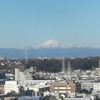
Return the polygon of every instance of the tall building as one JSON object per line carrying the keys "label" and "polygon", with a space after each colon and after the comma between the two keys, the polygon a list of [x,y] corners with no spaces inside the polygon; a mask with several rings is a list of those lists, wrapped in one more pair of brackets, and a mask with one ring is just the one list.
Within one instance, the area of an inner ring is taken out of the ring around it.
{"label": "tall building", "polygon": [[32,75],[30,73],[30,69],[26,69],[22,71],[19,70],[21,69],[15,68],[15,80],[32,80]]}
{"label": "tall building", "polygon": [[17,68],[15,68],[15,80],[19,80],[19,78],[20,74],[19,76],[20,70]]}

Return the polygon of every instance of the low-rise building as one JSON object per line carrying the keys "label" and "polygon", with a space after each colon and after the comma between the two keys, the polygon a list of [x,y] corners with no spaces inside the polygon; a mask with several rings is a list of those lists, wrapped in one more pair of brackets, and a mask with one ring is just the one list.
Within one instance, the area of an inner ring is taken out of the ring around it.
{"label": "low-rise building", "polygon": [[12,91],[15,91],[17,94],[19,92],[18,83],[17,81],[5,81],[4,90],[4,94],[6,94]]}
{"label": "low-rise building", "polygon": [[85,83],[81,83],[81,90],[85,89],[88,90],[93,89],[93,83],[87,82],[83,82]]}
{"label": "low-rise building", "polygon": [[56,93],[63,94],[69,96],[75,96],[76,90],[77,92],[77,87],[76,83],[72,81],[67,81],[69,82],[56,82],[50,83],[50,93]]}
{"label": "low-rise building", "polygon": [[93,91],[94,93],[99,92],[100,92],[100,82],[96,83],[94,83],[93,86]]}
{"label": "low-rise building", "polygon": [[87,97],[85,98],[66,98],[63,100],[93,100]]}

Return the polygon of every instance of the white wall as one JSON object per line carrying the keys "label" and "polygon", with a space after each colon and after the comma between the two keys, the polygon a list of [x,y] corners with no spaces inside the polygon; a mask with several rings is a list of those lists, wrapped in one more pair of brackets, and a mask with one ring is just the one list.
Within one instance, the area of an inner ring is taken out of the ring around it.
{"label": "white wall", "polygon": [[4,90],[4,94],[6,94],[12,91],[15,91],[17,94],[19,91],[18,86],[17,82],[18,83],[17,81],[5,81]]}
{"label": "white wall", "polygon": [[100,92],[100,83],[94,83],[93,88],[93,92]]}

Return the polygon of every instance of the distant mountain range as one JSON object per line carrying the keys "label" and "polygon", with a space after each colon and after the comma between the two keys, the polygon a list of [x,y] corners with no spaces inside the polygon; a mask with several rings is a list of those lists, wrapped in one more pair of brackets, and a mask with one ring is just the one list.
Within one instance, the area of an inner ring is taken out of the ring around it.
{"label": "distant mountain range", "polygon": [[[43,43],[38,46],[33,46],[27,49],[27,56],[29,58],[44,57],[48,57],[52,58],[57,57],[69,57],[67,58],[71,57],[69,58],[74,57],[89,57],[100,56],[100,48],[96,48],[88,47],[82,44],[74,45],[76,44],[70,44],[60,43],[57,41],[53,40],[49,40]],[[15,49],[11,48],[13,49],[9,48],[0,48],[0,56],[2,57],[9,58],[13,58],[17,59],[21,58],[25,58],[25,52],[26,50],[24,49]]]}
{"label": "distant mountain range", "polygon": [[[27,50],[27,56],[28,58],[41,57],[89,57],[90,55],[90,57],[94,56],[92,57],[96,56],[100,56],[100,48],[81,48],[74,47],[70,48],[36,48],[38,49],[34,48],[31,48]],[[0,48],[0,55],[1,57],[12,58],[25,58],[25,49],[14,49],[6,48],[8,49],[2,48]]]}

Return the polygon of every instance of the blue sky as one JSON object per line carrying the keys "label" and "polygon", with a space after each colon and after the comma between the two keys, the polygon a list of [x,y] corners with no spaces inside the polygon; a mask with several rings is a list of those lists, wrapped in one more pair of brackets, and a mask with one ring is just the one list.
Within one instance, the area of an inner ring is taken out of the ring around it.
{"label": "blue sky", "polygon": [[100,0],[0,0],[0,47],[13,48],[21,48],[27,46],[38,45],[43,42],[51,39],[56,40],[60,42],[71,43],[82,43],[91,46],[100,46]]}

